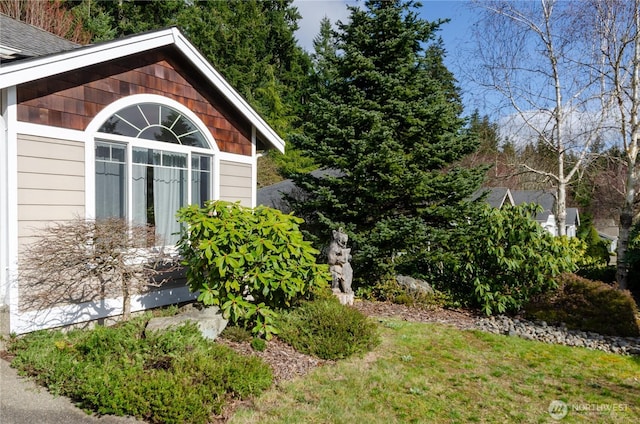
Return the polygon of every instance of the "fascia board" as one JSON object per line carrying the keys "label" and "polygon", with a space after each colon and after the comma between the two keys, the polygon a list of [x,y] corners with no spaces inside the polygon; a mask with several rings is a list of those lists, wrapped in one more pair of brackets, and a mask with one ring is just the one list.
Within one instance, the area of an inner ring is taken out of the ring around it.
{"label": "fascia board", "polygon": [[262,118],[245,100],[200,53],[177,29],[173,28],[175,38],[175,45],[192,63],[221,93],[224,97],[237,107],[241,114],[247,118],[256,128],[259,133],[263,134],[269,143],[283,153],[285,149],[285,142]]}
{"label": "fascia board", "polygon": [[280,137],[221,75],[211,65],[184,36],[180,31],[174,28],[163,30],[81,48],[50,56],[7,65],[0,67],[0,89],[47,77],[120,58],[133,54],[169,45],[175,45],[192,63],[239,111],[265,137],[267,141],[284,154],[285,142]]}
{"label": "fascia board", "polygon": [[94,46],[83,47],[57,54],[7,65],[0,67],[0,89],[67,72],[148,50],[169,45],[174,43],[174,32],[169,29],[99,44]]}

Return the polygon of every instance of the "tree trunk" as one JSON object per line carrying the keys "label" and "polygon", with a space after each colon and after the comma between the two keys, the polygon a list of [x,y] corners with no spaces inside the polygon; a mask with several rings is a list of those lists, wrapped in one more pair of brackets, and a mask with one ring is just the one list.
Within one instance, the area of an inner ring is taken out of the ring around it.
{"label": "tree trunk", "polygon": [[131,314],[131,295],[128,282],[123,280],[122,283],[123,305],[123,321],[129,321]]}
{"label": "tree trunk", "polygon": [[556,209],[556,214],[557,236],[566,236],[566,184],[562,181],[558,183],[558,189]]}
{"label": "tree trunk", "polygon": [[[635,212],[634,205],[636,194],[636,185],[638,181],[638,174],[637,170],[640,138],[639,114],[640,104],[640,13],[638,9],[640,2],[636,0],[633,20],[634,49],[632,63],[631,82],[631,94],[629,116],[629,141],[626,147],[627,158],[627,176],[625,190],[625,201],[620,216],[616,278],[620,289],[628,289],[629,264],[627,258],[630,232],[634,223]],[[627,135],[623,121],[622,129],[623,140]],[[618,90],[619,97],[622,90]]]}
{"label": "tree trunk", "polygon": [[629,267],[626,259],[629,241],[629,236],[632,224],[633,212],[633,205],[626,201],[625,202],[624,209],[621,211],[620,218],[619,234],[617,252],[617,267],[616,278],[619,288],[623,290],[628,288],[628,275]]}

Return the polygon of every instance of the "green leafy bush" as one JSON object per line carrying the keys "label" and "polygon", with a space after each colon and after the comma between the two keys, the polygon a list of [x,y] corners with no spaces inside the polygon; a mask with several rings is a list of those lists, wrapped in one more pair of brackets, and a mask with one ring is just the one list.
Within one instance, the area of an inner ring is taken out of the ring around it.
{"label": "green leafy bush", "polygon": [[299,227],[301,219],[274,209],[260,206],[254,209],[244,207],[237,203],[216,201],[208,202],[203,209],[194,204],[177,212],[180,222],[186,225],[178,246],[187,268],[187,279],[191,290],[200,292],[198,299],[206,305],[218,305],[226,318],[235,323],[241,322],[250,325],[254,334],[261,335],[269,339],[277,330],[274,324],[275,308],[291,307],[292,302],[320,287],[327,286],[330,279],[327,265],[316,263],[316,256],[320,253],[304,240]]}
{"label": "green leafy bush", "polygon": [[525,308],[526,316],[530,318],[544,320],[550,323],[558,324],[564,322],[568,328],[595,332],[603,334],[623,336],[640,336],[637,305],[628,291],[623,291],[599,281],[593,281],[571,274],[563,274],[557,278],[558,284],[557,289],[535,297]]}
{"label": "green leafy bush", "polygon": [[466,235],[460,238],[454,246],[457,251],[452,251],[443,266],[445,268],[443,288],[457,295],[468,298],[471,304],[480,307],[485,314],[516,312],[534,295],[556,287],[555,277],[564,272],[574,271],[577,257],[569,245],[566,238],[553,237],[531,218],[540,210],[537,205],[525,205],[497,209],[486,206],[479,215],[471,220]]}
{"label": "green leafy bush", "polygon": [[15,340],[9,348],[16,356],[12,363],[22,373],[33,377],[55,394],[69,397],[85,409],[101,414],[130,415],[151,423],[209,423],[213,414],[219,414],[226,400],[243,399],[258,394],[272,384],[271,368],[258,358],[242,356],[226,347],[203,339],[195,325],[189,324],[170,331],[144,334],[144,328],[149,316],[147,315],[115,327],[98,327],[90,331],[75,330],[67,333],[43,331],[30,334]]}
{"label": "green leafy bush", "polygon": [[283,313],[279,319],[279,325],[281,329],[279,337],[300,352],[311,354],[323,359],[340,359],[370,350],[378,344],[379,340],[375,324],[367,319],[367,317],[357,310],[341,304],[336,299],[323,299],[303,303],[301,306],[289,312]]}

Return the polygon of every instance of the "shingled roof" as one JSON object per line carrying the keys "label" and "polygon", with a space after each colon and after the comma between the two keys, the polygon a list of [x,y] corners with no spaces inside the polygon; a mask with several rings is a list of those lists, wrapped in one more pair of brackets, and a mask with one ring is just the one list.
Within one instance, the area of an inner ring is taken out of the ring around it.
{"label": "shingled roof", "polygon": [[74,49],[81,46],[36,27],[14,19],[4,14],[0,14],[0,63],[12,62],[17,60],[48,55]]}

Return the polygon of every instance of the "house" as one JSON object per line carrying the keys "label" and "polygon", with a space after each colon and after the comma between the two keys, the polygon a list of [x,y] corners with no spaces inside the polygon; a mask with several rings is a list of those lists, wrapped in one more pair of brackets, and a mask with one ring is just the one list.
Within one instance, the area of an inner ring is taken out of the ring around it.
{"label": "house", "polygon": [[[493,207],[500,208],[506,204],[515,205],[519,205],[525,203],[533,203],[541,206],[542,210],[534,218],[540,225],[552,235],[557,236],[558,232],[555,214],[555,196],[551,191],[537,190],[511,190],[506,188],[498,187],[496,188],[484,188],[479,190],[474,194],[473,199],[477,199],[483,194],[487,194],[485,201]],[[566,235],[569,237],[575,237],[577,233],[577,229],[580,224],[579,212],[577,208],[566,208]]]}
{"label": "house", "polygon": [[[305,192],[295,184],[292,179],[286,179],[277,183],[261,188],[257,190],[257,205],[261,205],[277,209],[290,214],[291,209],[284,196],[290,196],[297,199],[301,198],[305,196]],[[333,177],[337,177],[342,175],[341,171],[334,169],[317,169],[309,173],[316,178]]]}
{"label": "house", "polygon": [[[25,289],[18,278],[21,249],[50,222],[70,220],[78,216],[88,218],[121,217],[136,223],[149,223],[152,218],[157,231],[167,244],[175,243],[178,226],[174,215],[178,207],[211,199],[238,201],[247,206],[256,206],[257,150],[272,148],[284,151],[285,143],[176,28],[154,31],[94,45],[80,46],[0,14],[0,307],[9,313],[9,331],[19,333],[107,317],[121,313],[121,299],[105,299],[99,303],[60,304],[46,311],[27,310],[20,301]],[[132,311],[193,298],[186,287],[175,287],[135,297]]]}
{"label": "house", "polygon": [[614,219],[608,218],[603,219],[596,219],[593,223],[596,229],[598,234],[602,239],[607,241],[608,245],[608,249],[610,253],[615,253],[617,249],[617,244],[619,236],[619,227]]}

